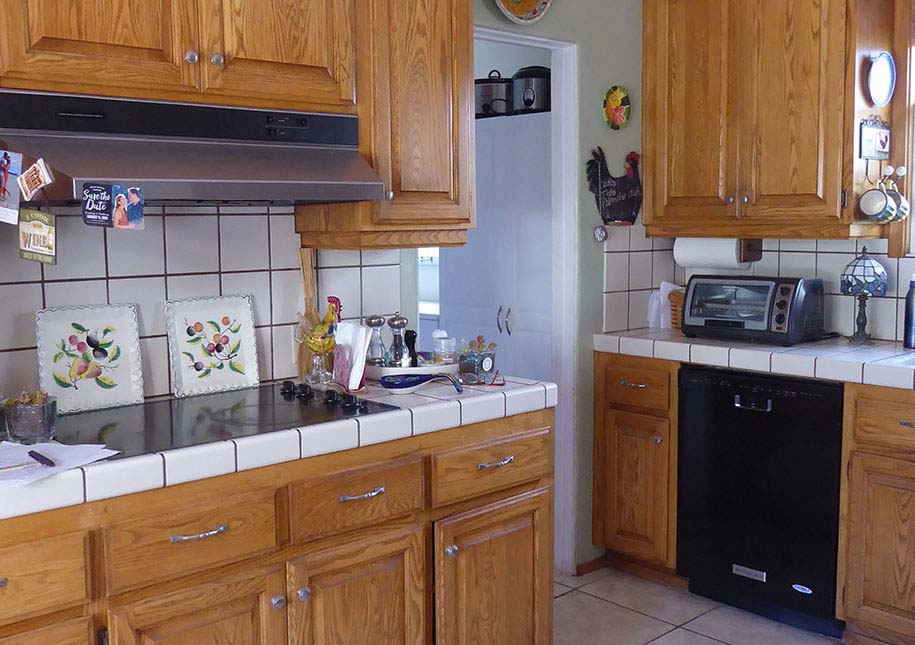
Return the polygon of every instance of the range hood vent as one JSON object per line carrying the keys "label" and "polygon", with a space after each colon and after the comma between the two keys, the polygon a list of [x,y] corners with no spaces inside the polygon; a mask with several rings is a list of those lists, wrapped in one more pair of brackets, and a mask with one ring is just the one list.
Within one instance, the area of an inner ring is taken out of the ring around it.
{"label": "range hood vent", "polygon": [[42,157],[54,176],[55,182],[36,197],[38,203],[71,204],[80,201],[84,183],[99,183],[142,187],[147,202],[261,202],[291,204],[363,201],[383,199],[383,182],[358,152],[358,125],[355,117],[331,115],[222,108],[10,92],[0,93],[0,147],[22,153],[26,165]]}

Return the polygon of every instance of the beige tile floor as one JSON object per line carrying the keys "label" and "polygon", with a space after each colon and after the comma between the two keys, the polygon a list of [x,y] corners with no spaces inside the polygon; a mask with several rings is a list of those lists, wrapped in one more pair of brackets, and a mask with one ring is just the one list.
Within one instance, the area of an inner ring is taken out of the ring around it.
{"label": "beige tile floor", "polygon": [[661,585],[612,569],[602,569],[580,577],[571,577],[556,573],[554,587],[554,645],[712,645],[837,645],[839,641],[789,627],[691,594],[686,591]]}

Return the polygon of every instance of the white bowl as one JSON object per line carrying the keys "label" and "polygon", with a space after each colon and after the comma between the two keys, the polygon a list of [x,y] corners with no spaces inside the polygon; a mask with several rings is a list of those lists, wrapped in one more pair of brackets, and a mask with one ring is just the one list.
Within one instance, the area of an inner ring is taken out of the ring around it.
{"label": "white bowl", "polygon": [[431,365],[413,368],[365,366],[365,376],[367,380],[371,380],[378,381],[381,377],[402,374],[429,374],[446,373],[457,374],[459,370],[459,364],[453,364]]}

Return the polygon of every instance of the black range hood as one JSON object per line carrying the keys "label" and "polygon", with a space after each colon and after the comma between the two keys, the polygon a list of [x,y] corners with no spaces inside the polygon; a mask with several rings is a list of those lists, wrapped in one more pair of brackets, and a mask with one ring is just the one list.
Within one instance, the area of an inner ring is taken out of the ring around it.
{"label": "black range hood", "polygon": [[358,125],[355,117],[319,114],[255,110],[0,91],[0,148],[23,153],[25,166],[42,157],[54,176],[54,182],[35,198],[38,203],[65,204],[78,202],[85,183],[117,184],[142,187],[146,201],[177,202],[266,202],[282,204],[324,203],[377,200],[384,198],[383,182],[358,152]]}

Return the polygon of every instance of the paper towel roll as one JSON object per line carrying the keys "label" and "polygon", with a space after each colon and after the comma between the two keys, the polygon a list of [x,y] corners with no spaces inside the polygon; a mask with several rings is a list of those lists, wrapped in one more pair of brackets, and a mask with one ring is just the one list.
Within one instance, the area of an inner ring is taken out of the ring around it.
{"label": "paper towel roll", "polygon": [[678,265],[685,268],[700,269],[725,269],[746,270],[751,264],[739,262],[739,240],[731,238],[676,238],[674,245],[674,259]]}

